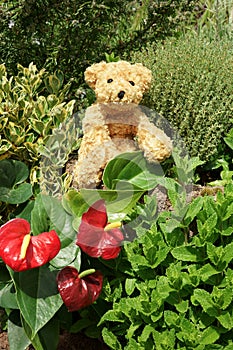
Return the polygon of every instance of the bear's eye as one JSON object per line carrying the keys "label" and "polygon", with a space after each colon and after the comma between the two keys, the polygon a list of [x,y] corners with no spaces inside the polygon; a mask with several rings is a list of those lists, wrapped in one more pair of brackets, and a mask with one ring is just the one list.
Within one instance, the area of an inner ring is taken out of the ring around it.
{"label": "bear's eye", "polygon": [[136,84],[132,81],[129,81],[129,83],[133,86]]}
{"label": "bear's eye", "polygon": [[113,79],[109,79],[108,78],[107,83],[109,83],[113,82]]}

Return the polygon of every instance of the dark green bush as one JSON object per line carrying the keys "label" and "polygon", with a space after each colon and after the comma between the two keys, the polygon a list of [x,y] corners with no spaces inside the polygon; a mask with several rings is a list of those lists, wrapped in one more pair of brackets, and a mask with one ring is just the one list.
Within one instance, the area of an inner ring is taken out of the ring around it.
{"label": "dark green bush", "polygon": [[83,71],[91,63],[99,61],[105,58],[104,52],[109,53],[113,52],[117,55],[121,55],[144,46],[146,42],[162,39],[180,31],[186,21],[188,21],[195,5],[195,1],[181,0],[153,1],[149,0],[139,1],[103,1],[67,0],[63,1],[53,0],[22,0],[9,0],[0,5],[0,49],[3,61],[11,71],[15,73],[16,64],[19,63],[26,67],[32,61],[40,68],[45,67],[51,71],[58,69],[63,71],[67,80],[71,78],[83,79]]}
{"label": "dark green bush", "polygon": [[229,42],[206,42],[194,37],[187,36],[178,40],[167,40],[164,44],[150,45],[145,49],[140,52],[132,53],[132,61],[144,62],[144,64],[153,71],[153,83],[149,94],[144,101],[145,104],[156,111],[168,120],[179,132],[181,137],[185,142],[191,156],[199,156],[203,160],[210,160],[218,156],[218,150],[222,141],[222,136],[226,134],[232,124],[233,97],[232,78],[233,57],[232,52],[232,44]]}

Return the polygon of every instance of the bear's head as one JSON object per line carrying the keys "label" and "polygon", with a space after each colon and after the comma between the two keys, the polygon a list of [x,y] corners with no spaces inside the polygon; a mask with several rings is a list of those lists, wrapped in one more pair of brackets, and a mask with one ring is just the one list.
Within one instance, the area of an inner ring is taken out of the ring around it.
{"label": "bear's head", "polygon": [[85,80],[90,87],[95,91],[97,103],[128,103],[139,104],[144,94],[149,88],[152,76],[151,71],[139,63],[131,64],[125,61],[111,62],[107,63],[103,61],[87,68],[85,72]]}

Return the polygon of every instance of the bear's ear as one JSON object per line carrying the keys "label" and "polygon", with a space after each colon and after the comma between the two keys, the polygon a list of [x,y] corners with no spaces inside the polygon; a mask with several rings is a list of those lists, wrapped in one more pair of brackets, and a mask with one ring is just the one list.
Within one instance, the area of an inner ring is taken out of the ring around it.
{"label": "bear's ear", "polygon": [[96,83],[98,75],[100,72],[105,70],[106,68],[107,63],[104,61],[102,61],[102,62],[94,64],[87,68],[84,74],[85,74],[85,80],[88,85],[94,90],[95,88]]}
{"label": "bear's ear", "polygon": [[135,65],[134,63],[135,72],[138,77],[140,77],[140,81],[142,85],[143,91],[143,93],[147,91],[149,88],[151,84],[152,78],[152,74],[151,70],[150,70],[142,65],[141,63],[136,63]]}

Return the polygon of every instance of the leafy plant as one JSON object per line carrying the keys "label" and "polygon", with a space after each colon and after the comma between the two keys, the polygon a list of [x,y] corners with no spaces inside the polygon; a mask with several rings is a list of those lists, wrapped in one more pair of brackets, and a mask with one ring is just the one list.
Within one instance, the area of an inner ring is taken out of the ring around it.
{"label": "leafy plant", "polygon": [[[139,239],[125,246],[117,266],[117,274],[124,273],[119,282],[114,279],[106,284],[104,291],[105,299],[113,302],[113,307],[104,314],[99,324],[103,329],[102,333],[104,341],[113,349],[129,349],[133,347],[137,349],[230,349],[232,345],[231,334],[233,325],[231,321],[232,307],[232,274],[231,263],[233,258],[232,251],[233,217],[232,203],[233,185],[228,183],[224,193],[218,192],[216,201],[210,196],[196,198],[190,205],[186,214],[180,225],[168,230],[170,218],[170,213],[166,212],[161,213],[157,222],[148,222],[149,227]],[[189,233],[188,240],[184,233],[186,229]],[[195,232],[191,233],[191,228],[196,226]]]}
{"label": "leafy plant", "polygon": [[169,0],[161,3],[145,0],[141,2],[135,1],[130,2],[126,1],[117,2],[109,0],[105,2],[82,1],[68,0],[62,2],[53,0],[39,1],[32,0],[28,1],[11,0],[3,3],[0,8],[1,12],[0,33],[2,58],[13,75],[17,63],[28,65],[33,61],[39,68],[46,67],[51,73],[58,68],[65,73],[67,81],[75,77],[78,83],[83,82],[83,73],[86,67],[90,64],[104,59],[104,53],[119,55],[127,54],[133,47],[136,51],[146,42],[160,39],[177,32],[184,27],[183,22],[187,23],[195,5],[195,1],[179,0]]}
{"label": "leafy plant", "polygon": [[66,96],[71,84],[63,85],[64,80],[64,76],[61,72],[57,72],[50,76],[43,68],[39,72],[32,62],[27,69],[18,64],[18,74],[15,76],[8,77],[6,68],[3,63],[0,67],[0,99],[1,103],[0,114],[0,155],[1,159],[10,158],[21,160],[28,164],[30,162],[35,164],[38,160],[39,156],[39,147],[45,144],[47,136],[51,134],[53,128],[58,127],[60,123],[72,116],[75,101],[65,102]]}
{"label": "leafy plant", "polygon": [[149,93],[143,102],[169,121],[174,128],[178,130],[180,138],[183,140],[191,157],[198,156],[205,161],[213,160],[218,158],[221,151],[218,147],[232,126],[232,119],[231,112],[233,101],[231,97],[232,84],[230,67],[232,66],[232,49],[230,41],[224,40],[221,42],[209,42],[202,40],[196,36],[186,35],[178,40],[174,39],[168,39],[162,44],[150,44],[140,52],[135,53],[131,56],[133,61],[142,62],[153,72],[153,82]]}

